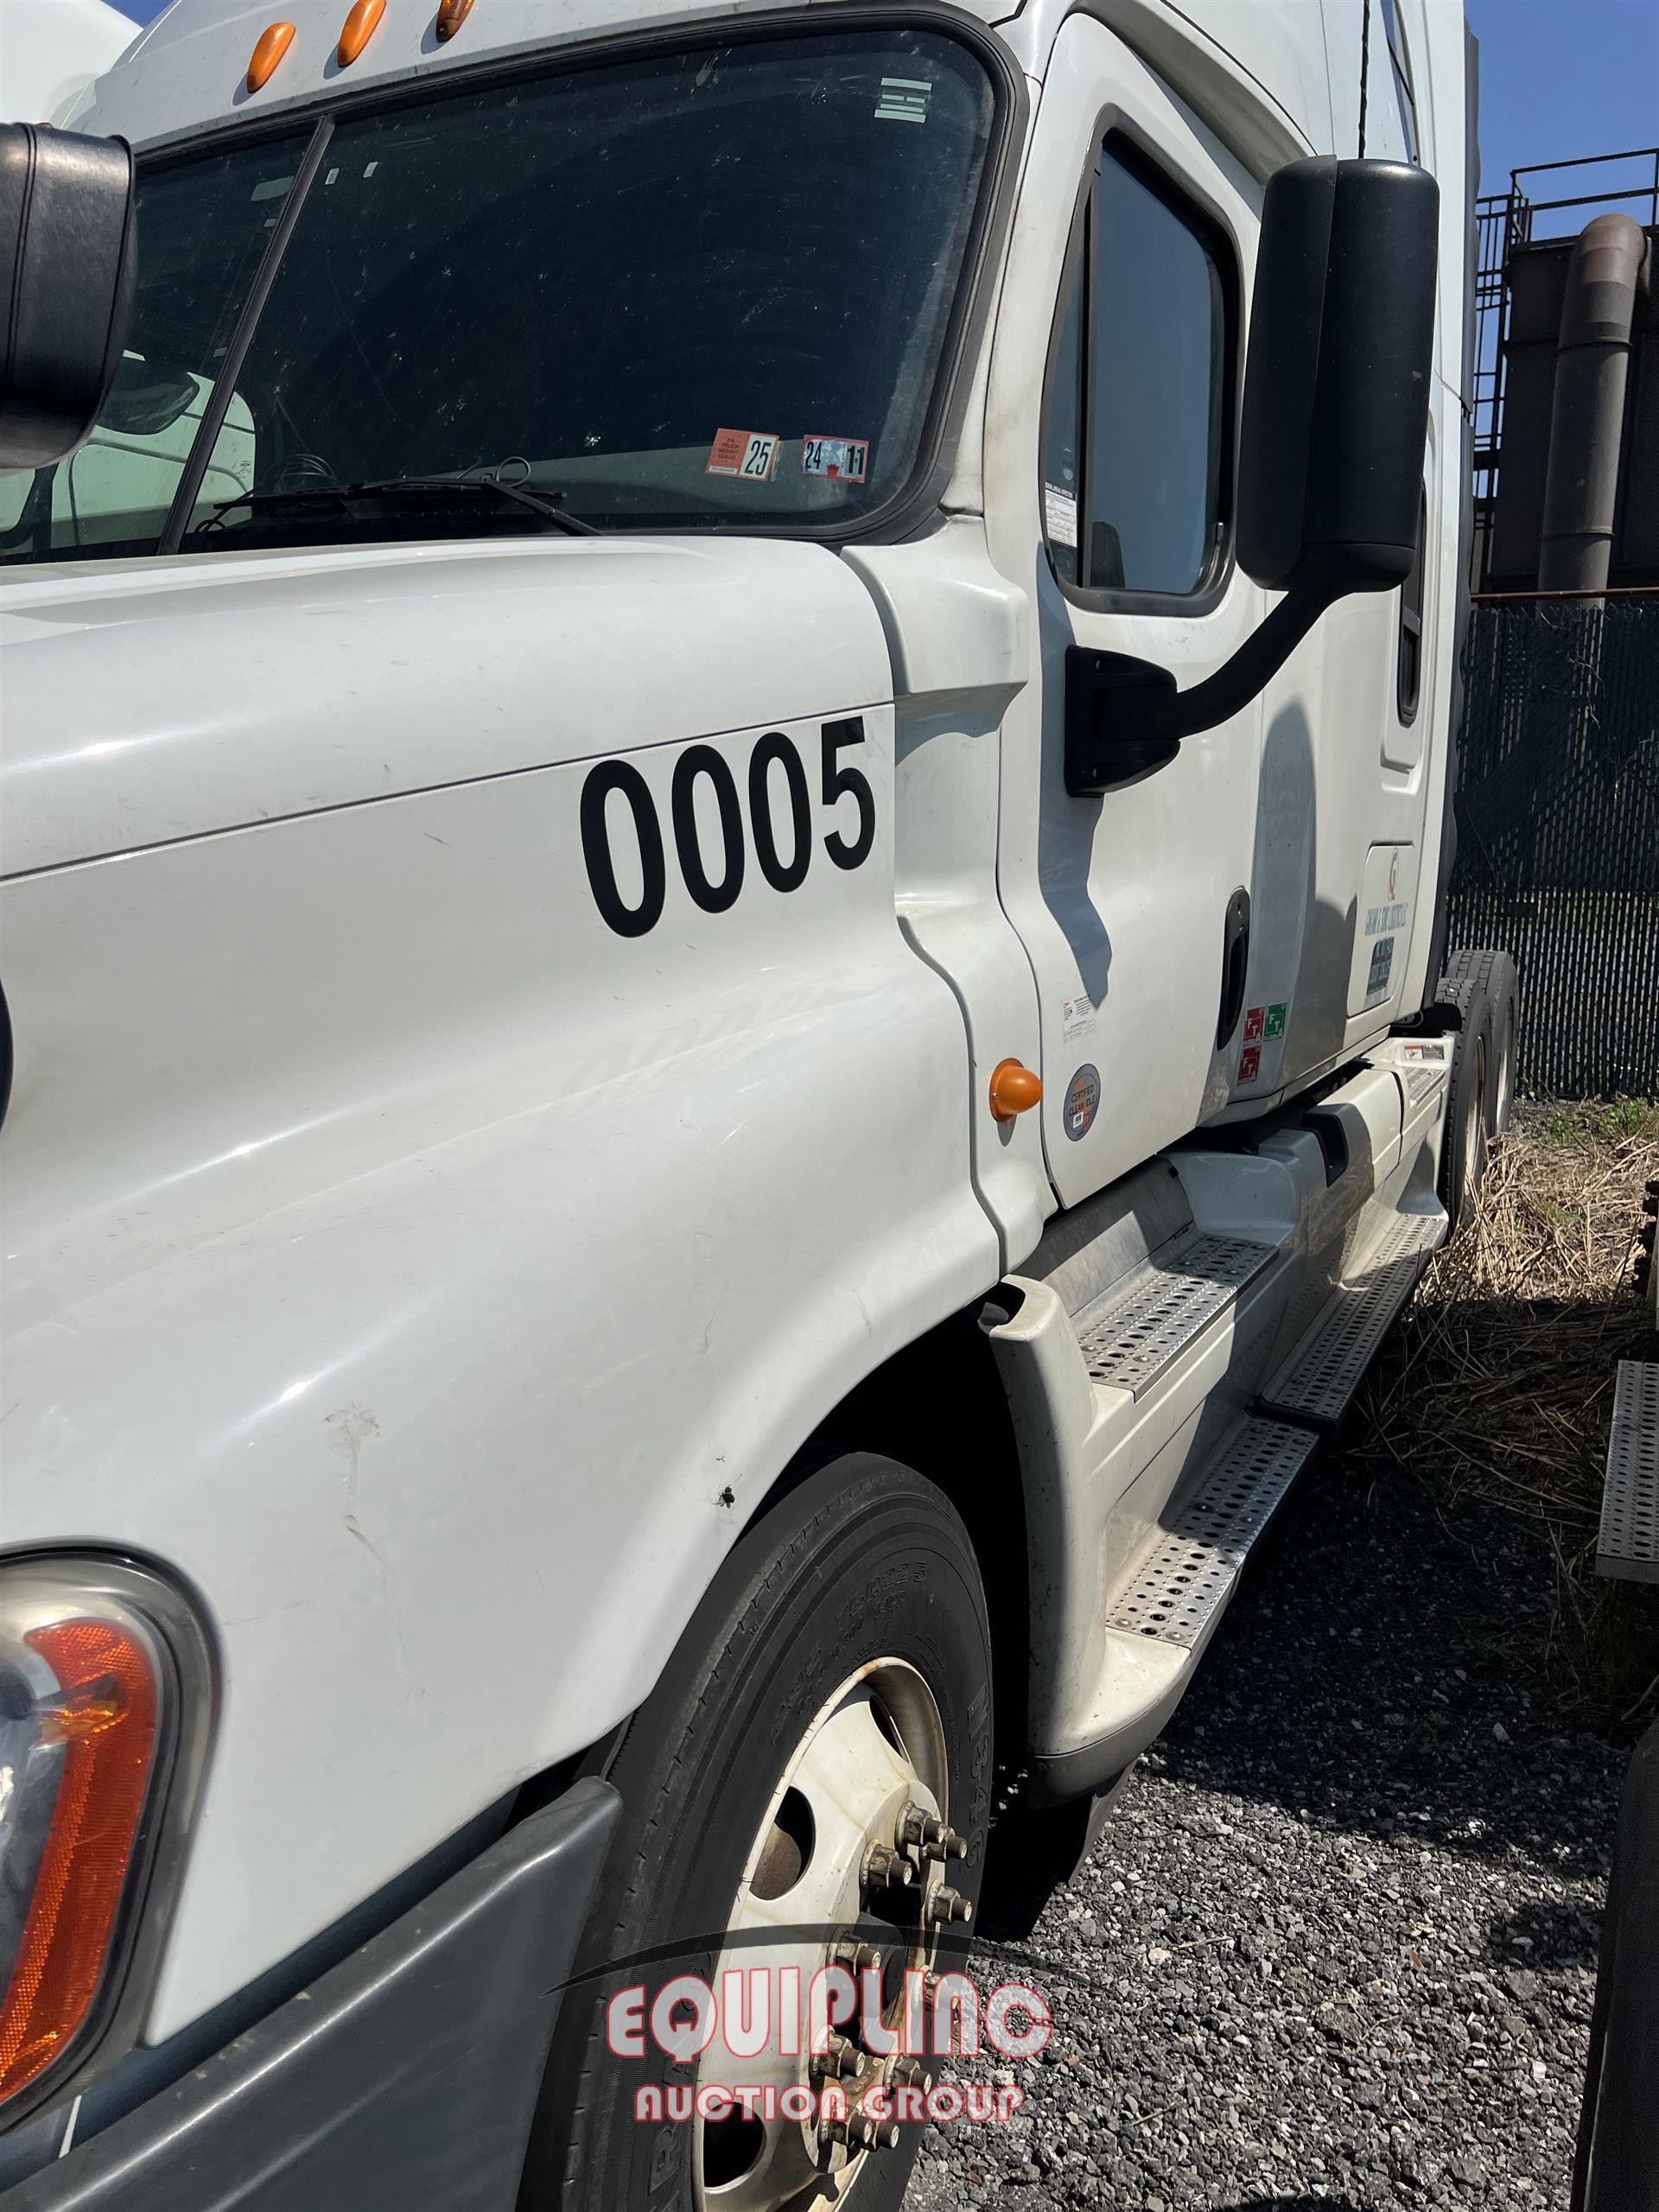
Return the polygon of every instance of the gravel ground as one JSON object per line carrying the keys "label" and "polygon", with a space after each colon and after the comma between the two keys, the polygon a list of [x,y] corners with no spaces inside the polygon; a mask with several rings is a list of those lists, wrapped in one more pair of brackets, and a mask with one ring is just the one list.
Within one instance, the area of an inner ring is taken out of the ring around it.
{"label": "gravel ground", "polygon": [[[1561,1726],[1532,1694],[1502,1677],[1482,1640],[1485,1628],[1548,1622],[1551,1559],[1538,1532],[1478,1505],[1443,1516],[1410,1476],[1364,1477],[1334,1455],[1289,1500],[1169,1732],[1141,1763],[1090,1861],[1051,1902],[1028,1942],[981,1947],[981,1976],[1032,1980],[1050,1999],[1056,2031],[1042,2058],[1017,2069],[1027,2104],[1009,2126],[929,2127],[906,2212],[988,2204],[1017,2186],[1021,2212],[1083,2204],[1133,2212],[1313,2206],[1567,2207],[1601,1906],[1625,1750]],[[962,2078],[985,2078],[989,2059],[961,2065]]]}

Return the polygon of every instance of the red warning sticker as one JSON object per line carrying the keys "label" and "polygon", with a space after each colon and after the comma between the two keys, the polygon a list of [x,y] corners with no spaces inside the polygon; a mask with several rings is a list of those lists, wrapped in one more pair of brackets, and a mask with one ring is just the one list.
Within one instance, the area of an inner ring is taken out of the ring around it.
{"label": "red warning sticker", "polygon": [[1246,1011],[1243,1040],[1245,1045],[1256,1044],[1262,1039],[1266,1011],[1264,1007],[1255,1007]]}
{"label": "red warning sticker", "polygon": [[1261,1054],[1259,1046],[1252,1046],[1241,1052],[1237,1080],[1242,1084],[1255,1082],[1259,1077]]}
{"label": "red warning sticker", "polygon": [[866,480],[869,454],[869,442],[859,439],[810,434],[802,439],[802,474],[818,476],[859,484]]}
{"label": "red warning sticker", "polygon": [[781,442],[778,435],[723,428],[717,430],[705,465],[705,473],[760,481],[770,480],[775,467]]}

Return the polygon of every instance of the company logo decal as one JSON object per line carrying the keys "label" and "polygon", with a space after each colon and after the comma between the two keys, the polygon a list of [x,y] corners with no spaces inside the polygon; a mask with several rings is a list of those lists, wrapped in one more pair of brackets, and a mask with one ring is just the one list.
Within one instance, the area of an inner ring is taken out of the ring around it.
{"label": "company logo decal", "polygon": [[1095,1119],[1100,1102],[1101,1087],[1098,1071],[1092,1064],[1085,1064],[1076,1071],[1067,1085],[1063,1110],[1063,1123],[1067,1138],[1076,1141],[1084,1135]]}

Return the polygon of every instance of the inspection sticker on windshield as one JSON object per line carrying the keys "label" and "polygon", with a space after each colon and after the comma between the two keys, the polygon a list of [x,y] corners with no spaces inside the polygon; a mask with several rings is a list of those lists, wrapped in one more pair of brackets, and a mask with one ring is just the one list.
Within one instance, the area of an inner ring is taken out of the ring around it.
{"label": "inspection sticker on windshield", "polygon": [[1046,533],[1051,544],[1075,550],[1078,543],[1077,498],[1074,492],[1066,487],[1046,482],[1044,486],[1044,515]]}
{"label": "inspection sticker on windshield", "polygon": [[859,484],[866,480],[869,453],[869,442],[860,439],[809,435],[803,438],[802,471],[804,475],[824,477]]}
{"label": "inspection sticker on windshield", "polygon": [[768,480],[773,474],[781,442],[778,435],[723,428],[717,431],[705,465],[705,473],[760,481]]}

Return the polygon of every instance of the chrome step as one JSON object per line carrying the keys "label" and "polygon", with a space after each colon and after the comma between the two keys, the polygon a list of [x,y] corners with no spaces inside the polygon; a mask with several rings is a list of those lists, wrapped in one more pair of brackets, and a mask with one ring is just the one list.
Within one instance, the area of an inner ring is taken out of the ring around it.
{"label": "chrome step", "polygon": [[1659,1363],[1624,1360],[1619,1363],[1608,1448],[1596,1564],[1599,1573],[1616,1578],[1659,1583]]}
{"label": "chrome step", "polygon": [[1339,1420],[1383,1338],[1408,1301],[1428,1258],[1442,1240],[1446,1224],[1442,1215],[1398,1214],[1370,1251],[1361,1274],[1338,1286],[1320,1318],[1261,1395],[1260,1402],[1266,1412],[1332,1423]]}
{"label": "chrome step", "polygon": [[1252,1416],[1242,1421],[1193,1494],[1154,1532],[1125,1586],[1109,1601],[1105,1626],[1184,1648],[1194,1646],[1230,1594],[1249,1551],[1319,1440],[1313,1432]]}
{"label": "chrome step", "polygon": [[1125,1297],[1086,1309],[1076,1321],[1084,1362],[1094,1381],[1141,1394],[1275,1255],[1275,1246],[1243,1239],[1201,1235],[1191,1242]]}

